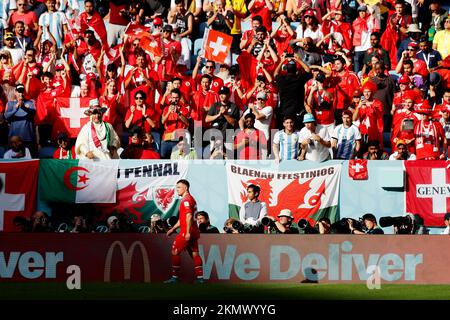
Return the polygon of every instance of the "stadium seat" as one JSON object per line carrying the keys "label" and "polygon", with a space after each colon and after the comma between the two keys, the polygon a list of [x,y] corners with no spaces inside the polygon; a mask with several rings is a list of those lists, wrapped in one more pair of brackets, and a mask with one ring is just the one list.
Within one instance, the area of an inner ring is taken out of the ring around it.
{"label": "stadium seat", "polygon": [[[203,38],[199,38],[194,41],[194,45],[193,54],[195,56],[197,56],[202,53],[199,52],[203,49]],[[195,60],[194,63],[195,65]]]}
{"label": "stadium seat", "polygon": [[53,153],[55,152],[56,148],[51,146],[47,146],[39,149],[39,158],[42,159],[46,158],[50,159],[53,158]]}
{"label": "stadium seat", "polygon": [[67,223],[63,222],[64,223],[60,223],[56,231],[57,232],[63,233],[65,232],[69,232],[69,227]]}
{"label": "stadium seat", "polygon": [[99,225],[95,228],[95,232],[100,233],[106,233],[108,231],[108,227],[105,225]]}

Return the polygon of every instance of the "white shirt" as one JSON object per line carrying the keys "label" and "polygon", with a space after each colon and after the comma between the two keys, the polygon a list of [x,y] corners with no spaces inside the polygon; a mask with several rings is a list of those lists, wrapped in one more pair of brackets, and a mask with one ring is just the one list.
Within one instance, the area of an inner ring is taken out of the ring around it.
{"label": "white shirt", "polygon": [[[389,156],[389,160],[397,160],[396,158],[398,155],[398,151],[395,151],[394,153]],[[407,160],[416,160],[416,155],[412,153],[409,153],[408,151],[408,156]]]}
{"label": "white shirt", "polygon": [[18,158],[17,155],[17,153],[11,149],[10,149],[6,152],[5,153],[3,158],[6,159],[32,159],[30,152],[28,148],[25,148],[25,156],[23,157]]}
{"label": "white shirt", "polygon": [[450,226],[448,226],[440,233],[443,235],[449,235],[450,233]]}
{"label": "white shirt", "polygon": [[24,53],[22,49],[20,48],[9,48],[5,46],[2,48],[6,51],[10,52],[12,59],[13,65],[17,65],[22,59],[24,55]]}
{"label": "white shirt", "polygon": [[295,132],[288,134],[283,130],[279,130],[281,131],[276,132],[274,136],[273,143],[279,146],[279,156],[280,160],[288,160],[297,159],[299,153],[300,147],[299,148],[300,141],[299,132]]}
{"label": "white shirt", "polygon": [[[305,159],[313,161],[320,162],[327,160],[330,156],[329,148],[325,147],[322,143],[312,140],[312,132],[305,127],[299,131],[300,139],[300,143],[306,139],[311,139],[311,143],[307,147],[305,157]],[[330,136],[326,127],[322,127],[317,133],[323,140],[328,141],[330,140]],[[317,132],[317,127],[316,130]]]}

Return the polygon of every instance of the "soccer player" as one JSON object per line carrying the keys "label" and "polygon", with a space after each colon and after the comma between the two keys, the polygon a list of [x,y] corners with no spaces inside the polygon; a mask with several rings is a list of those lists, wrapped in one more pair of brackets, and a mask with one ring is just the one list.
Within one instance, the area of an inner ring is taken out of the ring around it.
{"label": "soccer player", "polygon": [[200,232],[194,218],[197,208],[196,202],[189,192],[190,183],[186,180],[182,179],[177,182],[176,189],[178,195],[182,197],[179,209],[179,220],[167,233],[168,236],[172,234],[176,229],[180,227],[180,232],[175,239],[172,246],[172,265],[173,269],[172,273],[172,277],[165,281],[165,283],[179,283],[179,274],[181,262],[181,252],[186,249],[188,251],[194,262],[196,279],[195,283],[204,283],[203,275],[202,260],[198,251],[198,240],[200,237]]}

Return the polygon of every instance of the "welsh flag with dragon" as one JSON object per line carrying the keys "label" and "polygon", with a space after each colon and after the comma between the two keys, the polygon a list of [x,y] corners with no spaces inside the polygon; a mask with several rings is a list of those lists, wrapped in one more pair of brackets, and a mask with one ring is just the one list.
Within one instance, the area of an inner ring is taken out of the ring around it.
{"label": "welsh flag with dragon", "polygon": [[260,170],[253,168],[232,164],[227,164],[229,217],[239,218],[239,208],[247,201],[247,186],[251,184],[258,185],[261,189],[259,200],[267,204],[269,215],[276,217],[282,209],[289,209],[293,212],[295,222],[302,218],[307,219],[313,226],[316,221],[322,217],[328,217],[332,223],[339,219],[338,212],[339,186],[341,170],[341,165],[324,166],[301,171],[274,171]]}
{"label": "welsh flag with dragon", "polygon": [[178,205],[180,200],[176,193],[176,182],[181,179],[185,179],[187,175],[188,167],[187,163],[182,161],[178,162],[154,162],[146,163],[142,161],[121,161],[119,165],[117,182],[116,203],[112,204],[102,204],[96,205],[105,218],[113,214],[125,214],[136,223],[149,222],[152,214],[159,214],[163,219],[167,219],[172,216],[178,216]]}

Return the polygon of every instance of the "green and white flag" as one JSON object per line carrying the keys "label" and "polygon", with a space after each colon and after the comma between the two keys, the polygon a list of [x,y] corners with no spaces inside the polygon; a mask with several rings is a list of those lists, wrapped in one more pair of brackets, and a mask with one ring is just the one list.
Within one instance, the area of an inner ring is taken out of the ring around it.
{"label": "green and white flag", "polygon": [[41,201],[56,202],[79,203],[113,203],[116,201],[117,179],[119,160],[105,160],[99,161],[83,160],[44,159],[40,161],[39,180],[39,192]]}
{"label": "green and white flag", "polygon": [[226,165],[227,173],[229,217],[239,218],[239,208],[247,201],[247,187],[251,184],[258,185],[261,189],[259,200],[266,203],[269,215],[276,217],[282,209],[291,209],[295,222],[302,218],[309,219],[315,221],[323,217],[327,217],[334,223],[338,218],[338,210],[339,188],[341,169],[341,164],[320,167],[299,171],[277,171],[263,170],[229,163]]}

